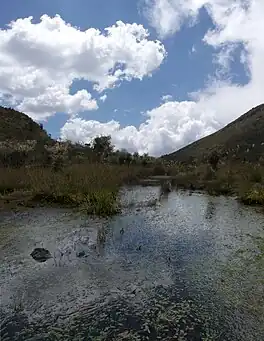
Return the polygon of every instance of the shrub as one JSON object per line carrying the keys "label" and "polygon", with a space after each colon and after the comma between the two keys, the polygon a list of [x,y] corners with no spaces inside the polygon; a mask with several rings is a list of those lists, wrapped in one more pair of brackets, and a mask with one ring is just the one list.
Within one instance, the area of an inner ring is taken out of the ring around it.
{"label": "shrub", "polygon": [[262,181],[262,174],[260,170],[261,169],[256,168],[255,167],[250,175],[250,180],[255,183],[261,183]]}
{"label": "shrub", "polygon": [[85,198],[84,203],[82,206],[86,213],[90,215],[102,216],[105,217],[114,215],[118,213],[120,209],[117,203],[117,193],[102,189],[102,190],[94,192],[87,194]]}
{"label": "shrub", "polygon": [[208,161],[214,171],[218,169],[217,168],[220,158],[219,153],[218,155],[217,151],[213,151],[210,155],[209,154]]}
{"label": "shrub", "polygon": [[264,186],[257,184],[257,186],[255,185],[248,190],[240,196],[240,200],[245,204],[250,205],[258,204],[259,205],[264,205]]}
{"label": "shrub", "polygon": [[166,170],[164,166],[162,165],[156,165],[155,167],[154,165],[153,171],[153,175],[156,176],[161,175],[161,176],[166,174]]}

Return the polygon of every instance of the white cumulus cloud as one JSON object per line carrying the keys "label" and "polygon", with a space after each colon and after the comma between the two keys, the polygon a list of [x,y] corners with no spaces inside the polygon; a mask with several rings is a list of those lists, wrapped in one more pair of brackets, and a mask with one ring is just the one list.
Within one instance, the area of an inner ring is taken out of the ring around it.
{"label": "white cumulus cloud", "polygon": [[0,30],[0,98],[9,99],[9,103],[16,103],[16,107],[36,119],[44,119],[54,114],[59,110],[70,114],[78,111],[98,109],[96,100],[84,89],[72,95],[70,89],[74,80],[82,79],[93,83],[95,90],[100,92],[105,89],[113,87],[123,80],[129,81],[134,78],[141,79],[145,76],[150,76],[162,63],[166,55],[165,47],[158,41],[149,40],[148,31],[141,25],[135,24],[126,24],[118,20],[115,25],[106,28],[103,32],[94,28],[89,28],[84,31],[67,23],[59,16],[51,17],[43,15],[38,23],[33,23],[31,17],[14,20],[6,29]]}
{"label": "white cumulus cloud", "polygon": [[144,12],[151,25],[156,29],[160,37],[163,38],[180,30],[182,25],[185,20],[189,20],[189,24],[194,24],[196,18],[199,12],[199,10],[203,5],[205,1],[203,0],[144,0],[146,6]]}
{"label": "white cumulus cloud", "polygon": [[107,98],[107,95],[105,94],[101,96],[100,97],[99,99],[103,102],[105,102]]}
{"label": "white cumulus cloud", "polygon": [[146,112],[145,115],[147,118],[146,122],[142,124],[137,128],[133,126],[129,126],[122,128],[118,122],[113,120],[106,123],[101,123],[97,121],[88,121],[84,120],[79,117],[74,117],[67,122],[61,130],[61,137],[64,139],[69,139],[76,142],[82,141],[89,142],[94,136],[108,134],[112,135],[112,140],[117,149],[124,148],[131,152],[137,151],[142,154],[146,152],[152,155],[160,155],[166,152],[171,152],[182,146],[183,142],[187,143],[211,133],[218,128],[218,123],[214,119],[213,115],[205,115],[202,109],[198,109],[195,102],[174,102],[170,101],[163,104],[159,107]]}
{"label": "white cumulus cloud", "polygon": [[[222,127],[248,110],[264,101],[264,70],[263,66],[264,56],[264,42],[263,38],[264,24],[264,0],[258,0],[145,0],[147,4],[147,12],[150,22],[162,37],[173,34],[180,29],[183,22],[187,20],[194,24],[199,17],[199,10],[204,7],[212,19],[215,27],[204,35],[203,42],[215,49],[215,53],[212,57],[218,65],[216,75],[211,75],[211,81],[205,89],[197,89],[196,93],[191,94],[192,100],[183,102],[169,101],[145,113],[147,120],[137,128],[133,126],[121,128],[118,122],[112,121],[105,123],[86,121],[76,118],[69,121],[62,129],[62,137],[76,139],[80,135],[84,141],[102,132],[111,134],[114,142],[118,148],[123,147],[130,151],[147,152],[155,156],[173,151],[185,145]],[[242,48],[240,59],[249,78],[247,84],[243,85],[231,83],[228,79],[230,63],[237,45]]]}

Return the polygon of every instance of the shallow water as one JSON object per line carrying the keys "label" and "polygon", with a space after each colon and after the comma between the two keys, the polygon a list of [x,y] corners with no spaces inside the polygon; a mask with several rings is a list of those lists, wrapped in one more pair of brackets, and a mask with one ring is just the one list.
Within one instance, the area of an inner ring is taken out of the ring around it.
{"label": "shallow water", "polygon": [[[124,209],[121,215],[109,220],[92,220],[66,210],[50,209],[31,209],[26,212],[0,215],[0,265],[2,340],[197,340],[264,341],[264,270],[262,254],[264,248],[264,215],[256,209],[242,206],[232,198],[210,197],[203,194],[184,192],[172,192],[154,206],[153,201],[159,194],[159,189],[154,187],[135,187],[122,192]],[[37,263],[29,256],[34,247],[46,247],[54,257],[45,263]],[[98,239],[98,231],[106,237]],[[85,256],[76,257],[80,251]]]}

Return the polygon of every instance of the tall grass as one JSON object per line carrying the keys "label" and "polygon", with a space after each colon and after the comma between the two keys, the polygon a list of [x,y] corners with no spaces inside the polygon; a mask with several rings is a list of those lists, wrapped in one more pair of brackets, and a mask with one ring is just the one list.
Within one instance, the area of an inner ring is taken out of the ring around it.
{"label": "tall grass", "polygon": [[35,203],[56,204],[79,207],[91,214],[101,215],[105,216],[112,215],[118,212],[118,192],[121,185],[127,183],[134,182],[140,173],[139,169],[97,163],[99,164],[87,164],[73,165],[63,168],[60,172],[55,172],[50,168],[31,167],[11,168],[4,168],[0,169],[1,174],[0,181],[0,194],[3,201],[9,201],[13,198],[24,198],[24,194],[27,193],[27,200],[22,200],[24,205]]}
{"label": "tall grass", "polygon": [[8,202],[24,205],[48,204],[64,206],[77,207],[91,215],[108,216],[114,215],[119,211],[118,194],[120,186],[124,184],[138,184],[140,179],[161,173],[168,174],[173,177],[173,184],[186,189],[202,189],[213,195],[225,195],[236,194],[245,204],[259,204],[264,205],[264,167],[259,165],[241,164],[223,164],[215,171],[205,164],[194,167],[180,165],[160,166],[155,165],[144,167],[136,165],[128,167],[124,165],[118,165],[97,163],[67,165],[58,171],[51,167],[44,168],[35,166],[16,168],[0,168],[0,205],[3,206]]}
{"label": "tall grass", "polygon": [[173,175],[173,184],[186,189],[198,189],[207,191],[210,195],[236,195],[244,204],[257,204],[264,205],[264,167],[263,165],[236,163],[230,164],[221,164],[216,171],[212,171],[211,167],[206,164],[191,167],[189,166],[184,167],[182,166],[172,165],[166,170],[168,174]]}
{"label": "tall grass", "polygon": [[246,190],[242,191],[241,192],[239,196],[240,201],[248,205],[263,205],[264,207],[264,185],[259,185],[259,183],[257,183],[255,184]]}

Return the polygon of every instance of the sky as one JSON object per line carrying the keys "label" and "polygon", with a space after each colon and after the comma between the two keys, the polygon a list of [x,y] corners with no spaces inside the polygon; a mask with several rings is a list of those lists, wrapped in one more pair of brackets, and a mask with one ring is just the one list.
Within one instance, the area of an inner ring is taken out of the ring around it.
{"label": "sky", "polygon": [[45,129],[55,138],[87,143],[97,135],[110,135],[117,149],[125,148],[130,152],[146,153],[157,156],[172,152],[219,129],[252,108],[264,102],[264,19],[264,0],[66,0],[7,0],[0,3],[0,105],[12,107],[43,123]]}

